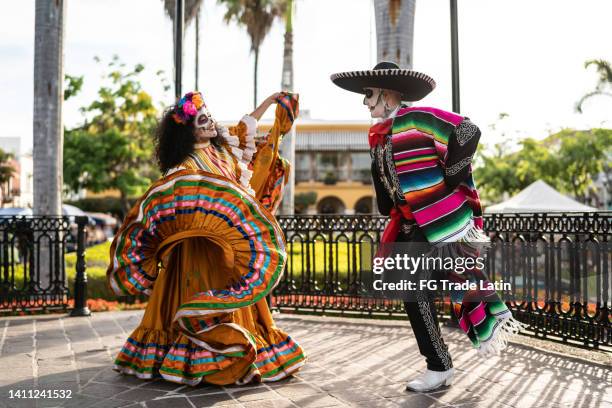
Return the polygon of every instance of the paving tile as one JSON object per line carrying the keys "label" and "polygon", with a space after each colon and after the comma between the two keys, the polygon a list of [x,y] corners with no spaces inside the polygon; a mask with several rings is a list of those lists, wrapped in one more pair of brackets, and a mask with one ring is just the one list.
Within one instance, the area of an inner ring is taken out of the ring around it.
{"label": "paving tile", "polygon": [[81,393],[86,395],[99,397],[102,398],[118,394],[129,389],[129,387],[113,384],[109,384],[90,382],[81,390]]}
{"label": "paving tile", "polygon": [[[190,396],[189,399],[197,408],[204,407],[236,406],[241,406],[241,404],[226,393],[218,393],[216,394],[212,394],[197,396]],[[151,408],[150,407],[149,403],[147,403],[147,407]]]}
{"label": "paving tile", "polygon": [[352,388],[350,389],[341,390],[335,391],[331,391],[330,395],[343,401],[348,403],[368,401],[371,401],[383,398],[382,396],[370,390],[359,388]]}
{"label": "paving tile", "polygon": [[293,403],[302,408],[320,408],[327,407],[348,406],[345,403],[325,393],[320,393],[318,394],[303,396],[294,397],[290,398]]}
{"label": "paving tile", "polygon": [[88,406],[88,407],[95,408],[116,408],[125,407],[134,404],[133,402],[124,400],[121,400],[113,398],[106,398],[108,399],[103,399],[103,400]]}
{"label": "paving tile", "polygon": [[444,407],[449,406],[424,394],[414,393],[414,394],[398,397],[390,398],[389,400],[403,407],[418,408],[433,408]]}
{"label": "paving tile", "polygon": [[255,401],[262,400],[269,400],[274,399],[279,397],[278,393],[270,390],[260,389],[249,389],[245,390],[236,390],[231,392],[231,396],[235,399],[241,402]]}
{"label": "paving tile", "polygon": [[301,384],[297,384],[287,385],[283,387],[278,387],[274,388],[274,391],[284,397],[291,398],[312,395],[321,393],[321,391],[314,387],[305,383]]}
{"label": "paving tile", "polygon": [[266,400],[258,401],[254,401],[246,402],[242,404],[245,408],[295,408],[297,405],[288,399],[283,398],[279,399]]}
{"label": "paving tile", "polygon": [[[274,315],[278,324],[300,342],[310,356],[306,365],[294,376],[278,382],[221,387],[202,384],[194,387],[173,383],[162,379],[142,380],[130,375],[122,375],[112,370],[112,361],[128,334],[141,322],[143,310],[101,313],[88,318],[68,318],[47,316],[34,322],[30,316],[11,320],[0,358],[0,368],[11,367],[9,371],[0,371],[0,408],[11,406],[39,407],[66,406],[108,408],[131,406],[142,408],[218,406],[260,408],[347,406],[381,408],[402,406],[425,407],[456,406],[466,408],[560,408],[572,407],[589,408],[612,407],[612,376],[602,366],[547,353],[534,348],[511,345],[503,355],[487,359],[478,358],[476,352],[466,347],[467,341],[459,330],[447,327],[442,328],[445,340],[449,346],[457,373],[452,387],[425,394],[407,392],[404,388],[407,381],[425,370],[426,366],[406,323],[370,320],[306,316]],[[10,389],[68,389],[74,392],[71,400],[12,400],[3,398]]]}
{"label": "paving tile", "polygon": [[[193,408],[193,405],[189,401],[187,397],[181,396],[177,396],[173,397],[168,397],[160,398],[145,402],[147,408]],[[200,405],[196,404],[196,407],[205,405]]]}
{"label": "paving tile", "polygon": [[[145,381],[144,384],[140,385],[140,388],[147,389],[151,389],[164,391],[168,392],[173,391],[185,386],[183,385],[167,381],[160,379],[153,379],[155,380]],[[121,382],[122,379],[116,380]],[[139,381],[143,382],[142,380]],[[123,376],[126,377],[128,376]]]}
{"label": "paving tile", "polygon": [[386,399],[377,399],[379,400],[350,403],[352,407],[363,408],[395,408],[400,407],[400,405],[390,400]]}
{"label": "paving tile", "polygon": [[105,398],[96,397],[82,394],[73,394],[72,398],[64,400],[66,401],[60,406],[68,408],[81,408],[88,407],[96,403],[103,402]]}
{"label": "paving tile", "polygon": [[[265,385],[272,388],[285,385],[292,384],[300,383],[304,382],[304,381],[301,376],[292,376],[279,381],[270,382],[266,382]],[[316,375],[315,375],[311,377],[313,377],[319,379],[320,377]]]}
{"label": "paving tile", "polygon": [[322,389],[326,391],[330,391],[348,389],[352,387],[354,387],[354,382],[346,380],[333,380],[331,381],[318,383],[318,386]]}
{"label": "paving tile", "polygon": [[384,398],[387,398],[404,396],[409,392],[405,390],[406,384],[402,382],[403,383],[394,383],[381,386],[367,386],[363,388],[368,389]]}
{"label": "paving tile", "polygon": [[132,401],[136,402],[147,401],[166,395],[167,393],[164,391],[150,389],[138,388],[134,388],[123,392],[117,393],[114,397],[118,399]]}

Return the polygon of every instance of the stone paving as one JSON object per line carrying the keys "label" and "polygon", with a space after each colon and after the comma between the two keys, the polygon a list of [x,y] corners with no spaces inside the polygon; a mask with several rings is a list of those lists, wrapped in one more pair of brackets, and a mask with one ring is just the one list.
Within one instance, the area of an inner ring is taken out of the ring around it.
{"label": "stone paving", "polygon": [[[453,357],[457,373],[454,385],[438,392],[423,394],[404,391],[405,382],[426,368],[406,322],[291,315],[275,315],[278,326],[287,330],[305,348],[309,359],[305,367],[293,378],[280,382],[243,387],[183,386],[161,380],[145,381],[116,373],[110,368],[114,357],[128,335],[140,322],[142,311],[96,313],[90,317],[71,318],[64,315],[49,315],[30,317],[0,318],[0,407],[157,407],[189,408],[219,406],[257,408],[354,406],[359,407],[517,407],[612,407],[612,366],[523,345],[520,336],[501,357],[480,359],[457,328],[444,327],[443,332]],[[72,398],[9,398],[11,392],[34,396],[47,390],[69,390]]]}

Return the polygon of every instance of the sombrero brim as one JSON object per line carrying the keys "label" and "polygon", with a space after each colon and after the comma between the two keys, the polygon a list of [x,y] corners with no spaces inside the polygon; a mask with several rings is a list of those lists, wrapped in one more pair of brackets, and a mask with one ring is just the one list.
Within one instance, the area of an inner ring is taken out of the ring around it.
{"label": "sombrero brim", "polygon": [[436,84],[432,78],[425,74],[415,71],[404,69],[380,69],[376,70],[352,71],[338,73],[331,75],[331,80],[338,86],[348,91],[365,94],[364,88],[368,87],[394,90],[401,93],[401,97],[403,101],[417,101],[424,98],[435,88]]}

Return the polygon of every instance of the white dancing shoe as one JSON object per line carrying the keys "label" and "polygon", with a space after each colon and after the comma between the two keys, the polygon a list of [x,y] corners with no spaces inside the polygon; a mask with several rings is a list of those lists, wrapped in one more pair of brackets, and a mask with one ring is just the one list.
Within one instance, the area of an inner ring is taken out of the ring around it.
{"label": "white dancing shoe", "polygon": [[408,383],[405,390],[420,392],[426,392],[435,390],[443,386],[451,386],[454,374],[454,368],[450,368],[449,370],[443,371],[432,371],[427,369],[425,373],[419,376]]}

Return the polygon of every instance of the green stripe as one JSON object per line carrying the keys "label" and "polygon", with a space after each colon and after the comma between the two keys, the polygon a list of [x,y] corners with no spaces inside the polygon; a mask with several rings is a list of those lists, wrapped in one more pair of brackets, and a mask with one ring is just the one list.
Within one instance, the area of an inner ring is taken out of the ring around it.
{"label": "green stripe", "polygon": [[135,364],[131,362],[120,360],[118,358],[115,360],[115,364],[120,366],[127,367],[134,369],[136,371],[141,373],[146,372],[153,372],[153,374],[156,370],[155,367],[142,367]]}
{"label": "green stripe", "polygon": [[434,242],[446,237],[452,232],[458,231],[462,226],[466,225],[473,214],[473,210],[469,207],[463,206],[463,210],[452,215],[450,219],[444,220],[442,224],[435,225],[436,221],[435,221],[430,225],[424,227],[425,233],[429,241]]}
{"label": "green stripe", "polygon": [[275,369],[270,371],[263,374],[262,377],[269,377],[274,375],[278,373],[280,370],[292,365],[300,360],[301,360],[305,359],[304,358],[303,352],[297,356],[286,362],[280,366]]}
{"label": "green stripe", "polygon": [[184,371],[176,369],[173,369],[165,367],[161,367],[159,370],[160,373],[163,372],[167,373],[176,374],[182,377],[187,378],[198,378],[221,371],[222,370],[214,370],[197,373],[188,373]]}

